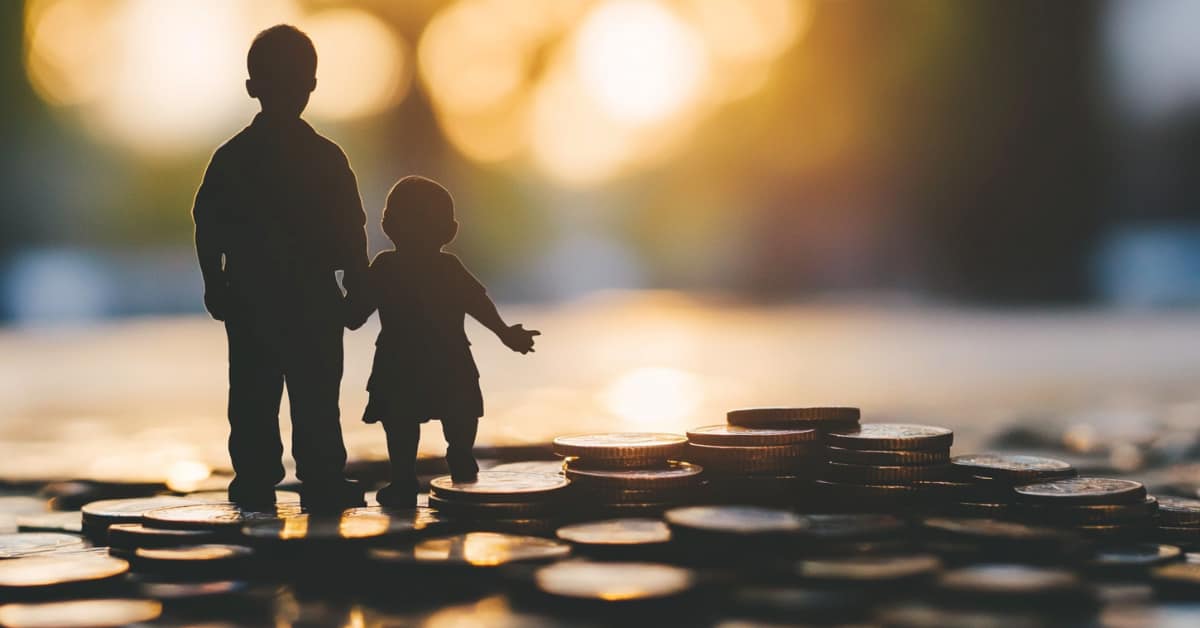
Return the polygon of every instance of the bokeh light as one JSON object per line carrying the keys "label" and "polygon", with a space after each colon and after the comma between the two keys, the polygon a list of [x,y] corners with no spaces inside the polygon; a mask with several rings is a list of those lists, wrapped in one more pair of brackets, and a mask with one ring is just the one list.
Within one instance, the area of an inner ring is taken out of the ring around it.
{"label": "bokeh light", "polygon": [[313,116],[334,119],[358,118],[379,113],[403,99],[408,90],[411,74],[409,56],[402,42],[383,21],[368,12],[357,9],[342,8],[323,11],[303,18],[299,25],[311,38],[318,51],[318,85],[311,98],[308,110]]}

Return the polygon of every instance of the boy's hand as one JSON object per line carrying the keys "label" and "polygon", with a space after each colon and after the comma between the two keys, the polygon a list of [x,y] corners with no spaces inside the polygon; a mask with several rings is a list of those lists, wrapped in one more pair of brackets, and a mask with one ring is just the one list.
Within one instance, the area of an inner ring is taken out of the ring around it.
{"label": "boy's hand", "polygon": [[534,351],[534,337],[539,336],[540,332],[536,330],[525,330],[521,324],[517,324],[507,328],[505,332],[501,337],[502,342],[509,348],[514,351],[524,354]]}
{"label": "boy's hand", "polygon": [[214,283],[205,286],[204,301],[205,307],[212,318],[218,321],[225,321],[228,313],[229,297],[229,289],[227,285],[223,283]]}

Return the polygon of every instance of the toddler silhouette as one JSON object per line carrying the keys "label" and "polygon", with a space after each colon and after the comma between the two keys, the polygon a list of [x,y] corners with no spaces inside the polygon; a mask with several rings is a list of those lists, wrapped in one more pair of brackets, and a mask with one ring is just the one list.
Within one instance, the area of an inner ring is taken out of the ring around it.
{"label": "toddler silhouette", "polygon": [[458,234],[452,197],[443,186],[422,176],[405,176],[389,191],[381,226],[396,248],[378,254],[370,265],[363,287],[348,294],[348,328],[357,329],[375,309],[379,310],[381,327],[368,386],[369,402],[362,420],[383,423],[392,470],[392,483],[376,494],[381,506],[413,507],[418,486],[414,466],[422,422],[440,418],[447,445],[447,460],[454,482],[472,482],[479,470],[472,451],[483,406],[478,373],[464,329],[464,317],[468,313],[499,337],[506,346],[523,354],[533,351],[534,339],[540,332],[505,323],[482,285],[453,254],[441,250]]}

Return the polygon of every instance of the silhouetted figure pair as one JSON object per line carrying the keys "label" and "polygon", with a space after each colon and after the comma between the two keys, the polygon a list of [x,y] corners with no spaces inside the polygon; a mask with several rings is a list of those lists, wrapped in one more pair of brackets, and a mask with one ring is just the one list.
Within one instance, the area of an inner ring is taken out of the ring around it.
{"label": "silhouetted figure pair", "polygon": [[[415,498],[413,468],[420,421],[442,418],[455,478],[471,480],[477,470],[471,451],[482,403],[476,371],[462,327],[464,313],[471,313],[517,351],[531,351],[534,332],[504,325],[483,288],[454,256],[440,251],[458,230],[449,193],[426,178],[404,178],[392,189],[383,223],[397,250],[380,254],[368,268],[363,210],[354,175],[342,150],[299,118],[316,86],[317,54],[309,38],[293,26],[279,25],[259,33],[249,50],[246,90],[262,107],[251,124],[215,151],[194,202],[196,247],[205,285],[205,305],[212,317],[225,323],[229,353],[229,450],[236,476],[229,488],[230,499],[246,507],[261,508],[274,504],[274,487],[284,476],[278,414],[284,384],[288,387],[293,429],[292,449],[306,507],[331,509],[362,504],[362,490],[343,476],[346,456],[340,425],[339,390],[343,367],[343,325],[359,325],[377,306],[383,323],[370,385],[371,397],[365,420],[383,420],[396,479],[379,497],[393,505],[411,505]],[[344,271],[345,298],[334,273]]]}

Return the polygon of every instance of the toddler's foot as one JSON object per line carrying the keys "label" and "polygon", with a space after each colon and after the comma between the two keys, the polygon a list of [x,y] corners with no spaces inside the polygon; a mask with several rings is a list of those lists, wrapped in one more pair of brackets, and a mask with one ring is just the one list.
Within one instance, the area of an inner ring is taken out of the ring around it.
{"label": "toddler's foot", "polygon": [[390,484],[376,491],[376,501],[382,506],[394,508],[416,508],[416,492],[412,490],[407,491],[393,484]]}

